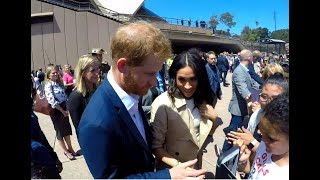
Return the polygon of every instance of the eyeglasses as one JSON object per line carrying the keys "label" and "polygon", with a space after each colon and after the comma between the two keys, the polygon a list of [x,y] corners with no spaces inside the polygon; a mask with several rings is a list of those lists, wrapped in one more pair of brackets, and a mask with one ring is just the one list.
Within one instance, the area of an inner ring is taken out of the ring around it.
{"label": "eyeglasses", "polygon": [[268,102],[268,103],[272,101],[275,97],[278,97],[276,96],[271,96],[271,97],[264,93],[260,93],[259,95],[261,103],[262,102]]}

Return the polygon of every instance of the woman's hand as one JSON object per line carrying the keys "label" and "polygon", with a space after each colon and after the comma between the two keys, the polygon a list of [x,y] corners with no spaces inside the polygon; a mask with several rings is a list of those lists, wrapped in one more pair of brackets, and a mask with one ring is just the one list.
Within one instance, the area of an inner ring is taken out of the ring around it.
{"label": "woman's hand", "polygon": [[215,110],[212,106],[213,105],[206,104],[206,109],[205,114],[208,118],[209,119],[214,122],[217,118],[218,116],[217,112]]}
{"label": "woman's hand", "polygon": [[251,108],[252,112],[256,112],[255,111],[261,108],[261,104],[260,103],[256,101],[257,102],[253,102],[251,105]]}

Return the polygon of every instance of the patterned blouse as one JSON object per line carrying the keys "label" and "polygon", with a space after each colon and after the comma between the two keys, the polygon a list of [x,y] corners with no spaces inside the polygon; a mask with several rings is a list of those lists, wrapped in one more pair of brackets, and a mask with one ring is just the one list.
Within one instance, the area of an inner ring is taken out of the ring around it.
{"label": "patterned blouse", "polygon": [[[59,104],[64,101],[67,101],[67,96],[65,92],[64,87],[55,82],[54,82],[50,80],[45,84],[44,92],[45,90],[45,95],[47,99],[49,104],[51,104],[51,107],[54,108],[55,108],[57,104]],[[52,85],[52,89],[51,87]],[[54,92],[54,94],[52,93]],[[53,89],[53,92],[52,91]]]}

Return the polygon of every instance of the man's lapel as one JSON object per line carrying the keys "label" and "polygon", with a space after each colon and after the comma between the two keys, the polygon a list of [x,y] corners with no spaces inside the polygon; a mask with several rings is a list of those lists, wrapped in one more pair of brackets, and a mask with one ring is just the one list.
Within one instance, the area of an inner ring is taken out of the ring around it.
{"label": "man's lapel", "polygon": [[118,114],[123,121],[124,121],[127,126],[129,131],[131,132],[133,136],[143,147],[149,151],[150,150],[140,133],[138,129],[132,119],[129,113],[123,104],[123,107],[120,107]]}
{"label": "man's lapel", "polygon": [[[107,95],[109,96],[112,101],[114,106],[117,108],[118,108],[118,114],[122,121],[127,125],[128,129],[128,131],[130,131],[133,136],[141,145],[143,147],[148,151],[150,151],[150,150],[147,145],[140,133],[138,129],[132,119],[124,104],[123,104],[121,100],[112,87],[110,83],[107,79],[105,79],[106,91]],[[127,131],[127,129],[123,129],[123,131]],[[144,115],[140,113],[142,117]]]}

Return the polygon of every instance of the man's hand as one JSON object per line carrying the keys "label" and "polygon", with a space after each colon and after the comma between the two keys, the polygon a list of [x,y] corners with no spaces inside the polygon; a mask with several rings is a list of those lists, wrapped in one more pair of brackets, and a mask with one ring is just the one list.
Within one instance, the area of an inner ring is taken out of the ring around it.
{"label": "man's hand", "polygon": [[204,179],[205,177],[204,173],[208,172],[207,171],[206,169],[202,169],[196,170],[189,167],[193,165],[197,162],[197,159],[194,159],[180,164],[170,169],[169,170],[171,178],[172,179],[186,179],[184,178],[193,179]]}

